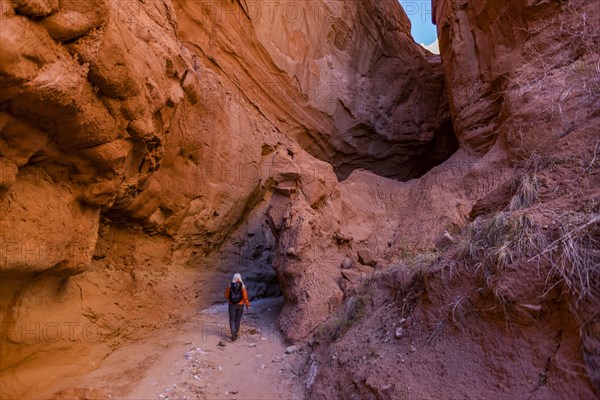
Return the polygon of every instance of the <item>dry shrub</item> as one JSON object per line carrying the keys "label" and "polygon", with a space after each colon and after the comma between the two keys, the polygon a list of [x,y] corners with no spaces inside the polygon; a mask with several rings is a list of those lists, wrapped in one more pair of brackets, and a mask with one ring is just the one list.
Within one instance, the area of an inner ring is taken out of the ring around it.
{"label": "dry shrub", "polygon": [[367,314],[370,308],[370,304],[365,296],[351,296],[346,301],[337,311],[316,329],[316,335],[327,341],[334,341],[342,336],[357,322],[363,319]]}
{"label": "dry shrub", "polygon": [[532,135],[528,132],[535,131],[535,128],[531,122],[522,122],[516,125],[506,132],[506,140],[511,153],[511,159],[518,164],[528,164],[530,159],[535,159],[541,161],[547,159],[552,142],[550,137],[540,137]]}
{"label": "dry shrub", "polygon": [[549,281],[564,285],[568,293],[573,315],[579,323],[579,327],[582,341],[583,356],[589,376],[596,391],[600,394],[600,332],[598,328],[600,324],[600,214],[581,213],[571,225],[563,225],[559,230],[559,237],[532,258],[545,260],[551,265]]}

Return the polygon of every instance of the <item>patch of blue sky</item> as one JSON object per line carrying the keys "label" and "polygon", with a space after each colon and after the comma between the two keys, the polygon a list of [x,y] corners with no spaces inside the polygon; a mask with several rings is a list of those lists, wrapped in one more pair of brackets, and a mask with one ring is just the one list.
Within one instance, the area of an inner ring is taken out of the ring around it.
{"label": "patch of blue sky", "polygon": [[432,0],[399,0],[410,20],[412,27],[411,32],[415,41],[431,51],[435,53],[439,53],[437,46],[437,34],[435,25],[432,22]]}

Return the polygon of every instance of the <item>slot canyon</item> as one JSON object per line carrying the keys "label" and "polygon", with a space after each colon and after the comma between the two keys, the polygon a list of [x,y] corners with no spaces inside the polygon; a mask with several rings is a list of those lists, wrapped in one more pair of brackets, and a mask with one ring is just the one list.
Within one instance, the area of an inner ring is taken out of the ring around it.
{"label": "slot canyon", "polygon": [[[519,399],[600,399],[600,5],[597,0],[421,0],[436,27],[440,54],[433,54],[413,40],[409,17],[397,0],[0,0],[0,399],[386,399],[390,400]],[[235,272],[242,275],[251,305],[242,318],[240,341],[230,340],[225,292]]]}

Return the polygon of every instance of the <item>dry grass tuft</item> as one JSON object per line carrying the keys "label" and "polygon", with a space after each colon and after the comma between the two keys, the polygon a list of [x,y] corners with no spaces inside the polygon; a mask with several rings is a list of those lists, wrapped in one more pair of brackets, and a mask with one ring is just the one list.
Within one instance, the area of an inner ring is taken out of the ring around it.
{"label": "dry grass tuft", "polygon": [[400,315],[407,317],[411,314],[423,292],[425,285],[423,270],[412,271],[407,265],[404,264],[374,273],[369,279],[362,282],[353,295],[349,296],[342,306],[338,308],[334,314],[317,328],[316,332],[318,336],[327,341],[334,341],[341,337],[357,323],[372,315],[374,308],[373,304],[376,298],[382,295],[389,297],[383,303],[389,305],[393,304],[400,308]]}
{"label": "dry grass tuft", "polygon": [[576,304],[584,300],[594,303],[600,303],[600,215],[588,215],[585,220],[580,220],[572,228],[561,227],[559,238],[547,246],[540,252],[529,260],[544,258],[549,262],[552,268],[551,272],[558,281],[563,282],[569,291],[576,298]]}
{"label": "dry grass tuft", "polygon": [[501,212],[492,217],[484,218],[478,218],[468,226],[462,240],[459,244],[458,261],[469,267],[474,266],[476,271],[480,272],[487,284],[490,277],[499,270],[513,267],[517,260],[530,257],[543,248],[545,243],[544,236],[538,226],[525,213]]}
{"label": "dry grass tuft", "polygon": [[[583,300],[600,305],[600,215],[585,213],[579,214],[574,221],[559,228],[558,238],[553,241],[523,212],[502,211],[492,217],[477,219],[466,227],[457,254],[457,261],[468,268],[475,267],[475,271],[480,274],[487,287],[492,276],[503,270],[534,263],[544,263],[550,267],[550,276],[548,280],[554,286],[562,282],[575,300],[576,305]],[[526,196],[526,190],[522,189],[511,203],[518,202],[519,208],[534,198]]]}
{"label": "dry grass tuft", "polygon": [[522,176],[514,182],[514,190],[515,194],[512,198],[509,204],[509,210],[514,211],[530,207],[538,201],[539,191],[539,183],[536,173],[532,174],[526,174]]}

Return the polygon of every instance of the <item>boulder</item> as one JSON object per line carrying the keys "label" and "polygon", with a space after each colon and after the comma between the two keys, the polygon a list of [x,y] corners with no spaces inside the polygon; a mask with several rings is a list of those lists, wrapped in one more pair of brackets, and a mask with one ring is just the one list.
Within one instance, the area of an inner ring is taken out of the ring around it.
{"label": "boulder", "polygon": [[[108,6],[106,0],[90,0],[83,2],[76,0],[61,0],[60,5],[57,12],[53,13],[41,21],[41,25],[46,29],[52,38],[59,41],[65,41],[74,39],[84,35],[103,24],[108,20],[110,11]],[[36,10],[40,10],[38,14],[48,15],[58,7],[52,2],[47,0],[35,2],[42,7],[35,7]],[[27,2],[29,6],[32,3]]]}

